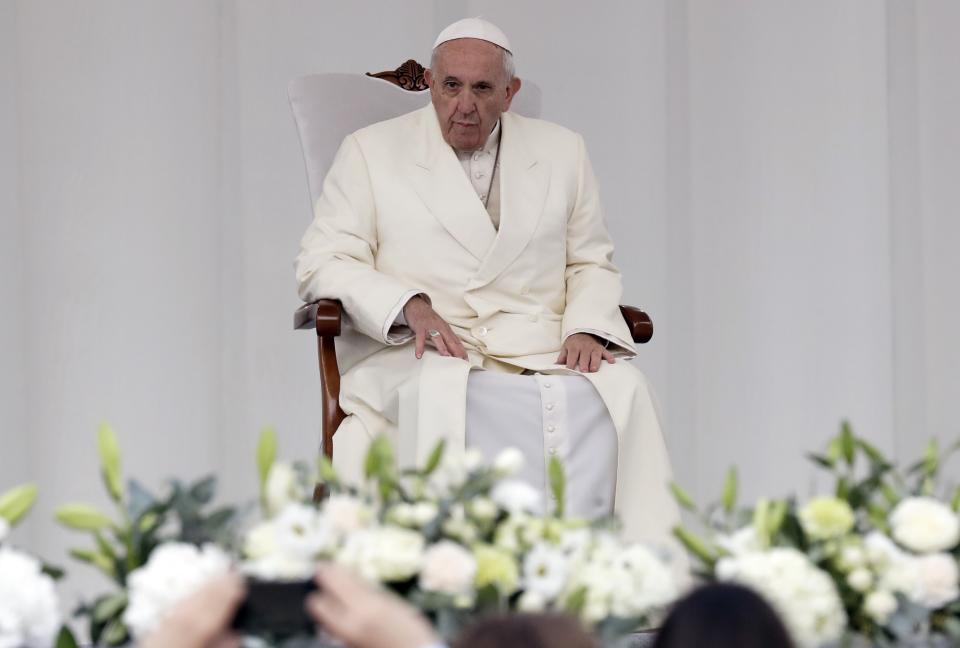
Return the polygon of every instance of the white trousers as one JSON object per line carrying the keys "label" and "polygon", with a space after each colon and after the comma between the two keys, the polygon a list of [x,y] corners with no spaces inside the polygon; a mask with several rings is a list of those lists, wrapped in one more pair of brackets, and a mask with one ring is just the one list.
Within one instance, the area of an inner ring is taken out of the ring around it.
{"label": "white trousers", "polygon": [[556,456],[563,462],[566,475],[566,516],[594,518],[612,513],[616,483],[618,442],[616,429],[603,401],[591,383],[580,375],[511,374],[492,371],[471,371],[467,385],[466,416],[466,446],[480,449],[487,461],[492,461],[500,451],[511,446],[520,449],[526,459],[524,470],[517,476],[542,492],[543,513],[553,509],[552,495],[547,474],[547,466],[551,457]]}

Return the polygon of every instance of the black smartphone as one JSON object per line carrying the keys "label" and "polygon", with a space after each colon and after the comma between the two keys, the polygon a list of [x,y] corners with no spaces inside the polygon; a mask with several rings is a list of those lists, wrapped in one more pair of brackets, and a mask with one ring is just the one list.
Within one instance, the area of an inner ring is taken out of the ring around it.
{"label": "black smartphone", "polygon": [[247,635],[281,638],[314,633],[317,623],[308,614],[305,608],[306,597],[312,592],[318,590],[314,580],[291,581],[279,582],[248,579],[246,598],[239,608],[230,627],[241,633]]}

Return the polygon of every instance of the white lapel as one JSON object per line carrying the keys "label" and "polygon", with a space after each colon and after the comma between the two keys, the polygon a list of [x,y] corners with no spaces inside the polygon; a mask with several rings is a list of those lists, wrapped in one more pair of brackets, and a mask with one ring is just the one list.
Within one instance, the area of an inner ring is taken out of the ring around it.
{"label": "white lapel", "polygon": [[[501,116],[501,139],[499,153],[501,193],[499,230],[474,279],[467,287],[472,290],[483,286],[493,281],[519,256],[534,234],[540,221],[550,180],[549,165],[545,160],[538,160],[524,138],[520,119],[508,112]],[[490,218],[484,213],[488,225]]]}
{"label": "white lapel", "polygon": [[433,215],[456,240],[478,260],[483,259],[491,248],[497,234],[484,207],[464,171],[454,151],[443,139],[434,107],[430,104],[423,108],[420,138],[413,155],[414,168],[412,174],[414,188]]}

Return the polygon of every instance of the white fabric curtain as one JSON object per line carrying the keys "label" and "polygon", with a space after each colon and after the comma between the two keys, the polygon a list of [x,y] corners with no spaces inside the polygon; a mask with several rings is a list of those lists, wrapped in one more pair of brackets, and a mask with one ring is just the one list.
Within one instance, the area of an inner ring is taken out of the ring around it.
{"label": "white fabric curtain", "polygon": [[277,425],[286,457],[307,457],[317,447],[319,407],[313,336],[290,330],[296,300],[290,263],[310,212],[298,143],[285,96],[286,81],[307,72],[381,70],[414,56],[425,62],[435,33],[454,18],[480,14],[502,26],[514,44],[519,72],[543,88],[544,117],[583,132],[593,158],[627,286],[626,299],[654,316],[657,334],[638,360],[660,393],[679,480],[703,498],[714,494],[728,465],[738,463],[747,493],[807,492],[815,473],[801,460],[849,417],[859,432],[898,456],[912,457],[929,435],[956,436],[952,404],[960,388],[957,290],[960,198],[960,78],[955,74],[960,8],[955,2],[706,0],[588,3],[424,0],[406,3],[224,2],[6,2],[0,8],[0,488],[31,478],[41,484],[41,503],[18,538],[51,560],[64,563],[68,536],[50,522],[55,505],[78,499],[106,504],[97,478],[94,431],[99,420],[110,420],[120,433],[127,472],[157,486],[164,477],[219,473],[227,500],[253,495],[253,449],[260,425]]}

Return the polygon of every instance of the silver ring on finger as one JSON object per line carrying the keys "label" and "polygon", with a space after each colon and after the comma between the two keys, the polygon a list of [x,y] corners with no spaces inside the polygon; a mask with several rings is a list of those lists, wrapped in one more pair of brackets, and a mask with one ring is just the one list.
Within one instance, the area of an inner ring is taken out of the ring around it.
{"label": "silver ring on finger", "polygon": [[429,329],[428,334],[431,338],[435,338],[441,335],[439,331],[434,329],[435,330],[430,330]]}

